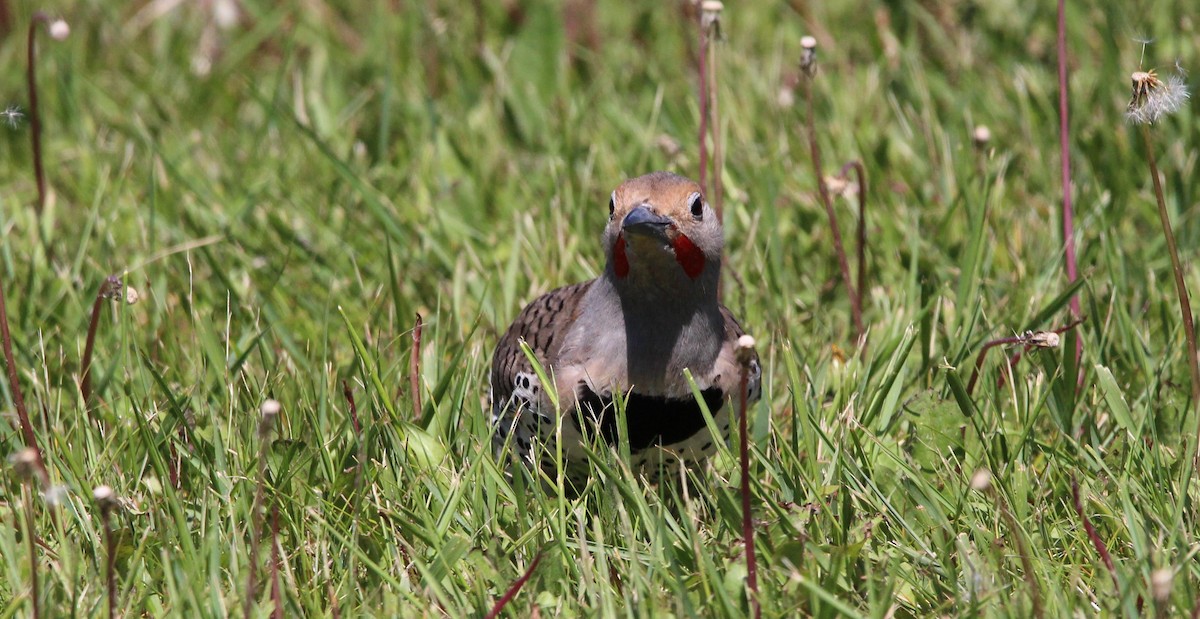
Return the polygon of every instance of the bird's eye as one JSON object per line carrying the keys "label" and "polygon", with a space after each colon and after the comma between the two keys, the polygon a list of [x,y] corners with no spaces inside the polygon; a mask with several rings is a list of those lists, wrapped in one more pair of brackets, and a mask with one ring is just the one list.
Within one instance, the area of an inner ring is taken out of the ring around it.
{"label": "bird's eye", "polygon": [[611,220],[615,213],[615,196],[610,197],[609,208],[609,214]]}
{"label": "bird's eye", "polygon": [[703,201],[702,196],[698,193],[692,195],[690,206],[690,212],[694,219],[699,220],[703,218]]}

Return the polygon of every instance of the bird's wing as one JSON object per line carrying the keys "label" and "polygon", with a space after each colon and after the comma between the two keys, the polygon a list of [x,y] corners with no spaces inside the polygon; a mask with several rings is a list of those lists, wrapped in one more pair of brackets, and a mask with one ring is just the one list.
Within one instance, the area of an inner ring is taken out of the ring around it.
{"label": "bird's wing", "polygon": [[547,373],[554,363],[568,331],[578,315],[579,302],[591,284],[590,281],[557,289],[543,295],[528,304],[518,315],[498,344],[493,357],[491,371],[492,409],[493,421],[498,420],[505,411],[523,407],[537,408],[541,399],[541,388],[532,365],[520,347],[519,342],[524,339]]}

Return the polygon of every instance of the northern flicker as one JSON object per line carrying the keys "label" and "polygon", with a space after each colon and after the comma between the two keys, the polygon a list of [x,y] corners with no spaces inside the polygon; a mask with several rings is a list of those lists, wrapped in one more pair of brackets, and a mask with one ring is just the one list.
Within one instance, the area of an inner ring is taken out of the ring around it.
{"label": "northern flicker", "polygon": [[[553,477],[558,419],[561,410],[561,447],[568,477],[578,488],[586,457],[581,442],[598,434],[611,445],[625,435],[635,468],[654,478],[659,471],[674,469],[680,461],[698,461],[715,452],[715,440],[726,440],[733,411],[740,394],[742,369],[736,358],[736,342],[744,333],[731,312],[717,301],[724,236],[722,225],[695,182],[671,173],[657,172],[626,181],[610,195],[608,221],[601,239],[608,263],[598,278],[545,293],[523,309],[496,346],[491,371],[493,440],[498,451],[510,447],[526,463],[536,462]],[[724,436],[713,439],[683,371],[689,369],[704,401]],[[525,340],[559,396],[557,411],[518,342]],[[759,399],[761,370],[756,356],[750,361],[747,379],[749,401]],[[625,432],[619,430],[614,393],[625,401]]]}

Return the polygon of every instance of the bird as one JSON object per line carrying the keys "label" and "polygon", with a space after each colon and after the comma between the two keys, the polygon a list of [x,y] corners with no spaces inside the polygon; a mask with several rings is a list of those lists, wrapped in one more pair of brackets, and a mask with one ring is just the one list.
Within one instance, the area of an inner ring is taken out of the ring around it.
{"label": "bird", "polygon": [[[555,480],[556,455],[560,449],[567,480],[577,489],[587,482],[586,446],[598,436],[612,447],[627,439],[632,468],[656,482],[661,474],[676,474],[681,464],[702,461],[715,452],[717,440],[728,440],[730,422],[741,393],[744,372],[748,404],[761,397],[761,365],[753,350],[739,362],[737,341],[746,334],[730,310],[720,303],[718,295],[724,240],[723,224],[694,181],[671,172],[654,172],[625,181],[612,192],[608,204],[608,217],[601,240],[607,262],[601,275],[591,280],[562,287],[537,297],[520,312],[497,343],[490,370],[492,444],[498,456],[507,452],[528,466],[537,466]],[[711,437],[699,403],[706,405],[723,436]],[[521,345],[525,343],[549,383],[544,385]],[[620,428],[616,400],[623,400],[625,429]],[[701,397],[696,398],[684,370],[690,372]]]}

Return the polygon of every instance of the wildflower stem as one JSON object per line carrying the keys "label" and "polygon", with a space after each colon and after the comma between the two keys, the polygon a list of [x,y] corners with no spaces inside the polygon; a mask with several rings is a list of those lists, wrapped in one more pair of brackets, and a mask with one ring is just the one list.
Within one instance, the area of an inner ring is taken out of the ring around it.
{"label": "wildflower stem", "polygon": [[419,420],[422,415],[422,411],[420,387],[420,359],[423,322],[422,316],[418,312],[416,316],[412,334],[413,345],[410,357],[410,374],[409,378],[411,395],[414,409],[414,420]]}
{"label": "wildflower stem", "polygon": [[742,510],[743,540],[745,546],[747,569],[747,583],[750,593],[750,601],[755,619],[762,617],[757,578],[757,569],[753,522],[751,511],[749,465],[749,445],[747,415],[748,407],[748,385],[750,370],[750,353],[743,355],[739,352],[742,357],[742,368],[740,382],[740,409],[739,420],[741,503]]}
{"label": "wildflower stem", "polygon": [[38,446],[21,390],[13,352],[11,334],[9,329],[3,282],[0,277],[0,342],[2,342],[10,389],[24,441],[26,446],[34,450],[37,457],[37,466],[41,471],[45,471],[44,462],[41,452]]}
{"label": "wildflower stem", "polygon": [[37,495],[31,476],[23,484],[26,490],[24,498],[26,521],[24,536],[28,546],[30,570],[30,584],[31,617],[35,619],[39,619],[41,615],[40,592],[38,568],[35,519],[34,514],[34,499]]}
{"label": "wildflower stem", "polygon": [[120,279],[115,276],[109,276],[101,285],[94,300],[85,347],[81,364],[80,392],[83,398],[85,407],[89,405],[92,399],[91,378],[91,365],[100,314],[104,300],[110,297],[114,291],[120,290],[122,283]]}
{"label": "wildflower stem", "polygon": [[[1148,162],[1150,167],[1160,221],[1166,241],[1171,262],[1176,290],[1179,301],[1186,341],[1186,353],[1191,374],[1192,407],[1200,407],[1200,361],[1197,357],[1197,344],[1192,312],[1188,293],[1184,279],[1184,274],[1166,205],[1149,128],[1147,124],[1140,124]],[[1198,419],[1197,441],[1200,445],[1200,419]],[[1200,455],[1195,463],[1200,469]]]}
{"label": "wildflower stem", "polygon": [[[1061,181],[1063,194],[1062,211],[1062,220],[1065,260],[1065,265],[1069,282],[1073,282],[1078,278],[1073,217],[1072,190],[1072,178],[1069,148],[1070,139],[1069,135],[1068,80],[1066,52],[1065,0],[1057,0],[1057,31],[1060,143]],[[1077,294],[1070,298],[1070,307],[1073,318],[1078,319],[1081,313],[1080,302]],[[1077,367],[1081,358],[1082,348],[1082,339],[1076,338],[1075,354]]]}
{"label": "wildflower stem", "polygon": [[812,76],[807,70],[803,79],[807,109],[806,124],[815,181],[818,187],[819,195],[828,217],[835,250],[844,285],[851,304],[852,319],[855,331],[856,345],[863,345],[864,331],[860,300],[852,281],[841,234],[834,211],[830,194],[822,173],[821,157],[815,127],[815,115],[813,99]]}
{"label": "wildflower stem", "polygon": [[499,616],[501,612],[510,601],[515,597],[522,587],[529,579],[540,562],[543,556],[544,551],[539,551],[535,556],[526,570],[523,575],[516,580],[512,584],[505,593],[495,604],[486,617],[488,619],[493,619]]}
{"label": "wildflower stem", "polygon": [[707,144],[709,112],[709,96],[707,56],[708,56],[709,40],[707,28],[704,22],[703,12],[700,13],[700,47],[698,55],[699,95],[700,113],[698,133],[699,163],[698,181],[702,191],[707,192],[708,151]]}
{"label": "wildflower stem", "polygon": [[713,177],[712,186],[713,206],[719,221],[723,219],[723,166],[724,162],[722,149],[718,81],[718,64],[717,46],[713,44],[713,35],[719,28],[719,12],[709,19],[704,27],[707,32],[705,33],[706,45],[709,57],[707,62],[709,74],[706,84],[709,92],[711,116],[711,130],[713,146]]}
{"label": "wildflower stem", "polygon": [[35,177],[38,193],[38,198],[36,212],[40,215],[44,208],[46,200],[46,187],[41,150],[41,125],[36,83],[35,62],[36,62],[35,39],[37,29],[40,24],[49,22],[48,16],[39,11],[32,16],[29,24],[27,36],[27,83],[30,111],[31,135]]}

